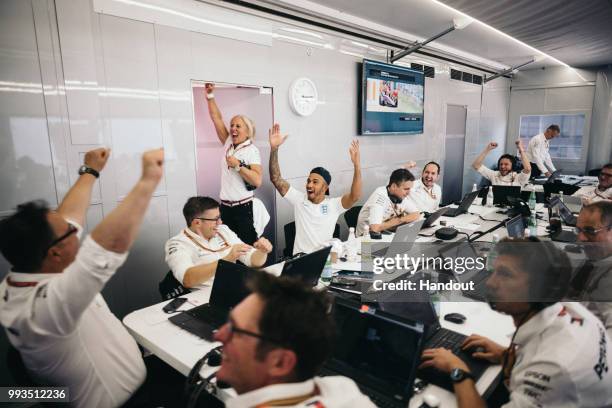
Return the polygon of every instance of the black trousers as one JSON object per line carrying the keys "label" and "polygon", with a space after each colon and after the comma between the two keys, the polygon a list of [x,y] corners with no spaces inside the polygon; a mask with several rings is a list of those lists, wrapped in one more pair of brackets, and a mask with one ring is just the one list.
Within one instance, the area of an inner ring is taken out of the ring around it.
{"label": "black trousers", "polygon": [[535,163],[531,162],[531,178],[536,178],[541,176],[543,174]]}
{"label": "black trousers", "polygon": [[251,245],[258,239],[256,231],[254,227],[253,214],[253,202],[251,201],[246,203],[231,207],[221,204],[220,209],[222,221],[226,225],[245,243]]}

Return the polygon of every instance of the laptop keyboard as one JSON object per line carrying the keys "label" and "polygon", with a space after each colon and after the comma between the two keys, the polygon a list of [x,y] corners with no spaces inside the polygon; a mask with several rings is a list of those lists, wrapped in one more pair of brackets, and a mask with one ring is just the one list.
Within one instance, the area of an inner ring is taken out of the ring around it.
{"label": "laptop keyboard", "polygon": [[219,309],[213,308],[208,304],[190,309],[186,313],[199,320],[205,321],[212,326],[217,327],[221,327],[227,320],[227,313]]}
{"label": "laptop keyboard", "polygon": [[458,355],[461,351],[461,345],[466,337],[466,336],[456,332],[444,329],[440,329],[432,338],[427,345],[428,348],[445,348],[451,350],[454,354]]}

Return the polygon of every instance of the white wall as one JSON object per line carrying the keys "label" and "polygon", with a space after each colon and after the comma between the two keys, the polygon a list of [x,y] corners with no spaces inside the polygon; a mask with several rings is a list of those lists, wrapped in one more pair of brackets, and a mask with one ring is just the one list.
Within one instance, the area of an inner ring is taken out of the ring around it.
{"label": "white wall", "polygon": [[[119,315],[158,301],[157,284],[167,270],[163,257],[163,243],[183,227],[182,207],[186,198],[196,193],[196,173],[191,80],[202,80],[270,86],[274,88],[274,118],[290,136],[279,152],[283,176],[296,186],[303,187],[307,173],[313,166],[324,165],[332,174],[331,192],[333,196],[348,191],[353,175],[347,147],[357,134],[357,63],[362,58],[340,53],[335,49],[317,48],[275,39],[268,43],[255,43],[118,17],[94,13],[91,2],[61,0],[35,0],[2,2],[13,26],[3,29],[3,43],[17,54],[26,52],[29,59],[0,57],[3,64],[7,61],[14,65],[13,70],[0,72],[0,82],[28,74],[22,81],[41,83],[35,69],[29,74],[23,68],[36,61],[41,65],[42,82],[61,92],[28,99],[27,107],[15,103],[18,92],[3,93],[2,144],[21,135],[20,130],[7,125],[15,117],[28,116],[32,134],[45,139],[44,128],[49,128],[48,140],[53,166],[43,162],[46,177],[54,170],[55,192],[60,198],[76,176],[80,153],[102,143],[113,148],[112,160],[101,176],[97,200],[90,211],[89,224],[97,222],[122,199],[139,174],[141,151],[163,145],[167,158],[165,176],[157,190],[137,242],[127,262],[107,286],[105,294],[113,310]],[[484,87],[449,80],[449,65],[440,62],[426,61],[436,66],[437,78],[426,80],[425,132],[421,135],[360,137],[364,187],[363,202],[375,187],[385,184],[391,171],[411,159],[419,163],[443,158],[446,104],[468,106],[464,189],[470,189],[473,172],[467,168],[476,154],[491,137],[501,142],[506,127],[508,84],[504,78]],[[317,85],[321,102],[312,117],[302,118],[292,113],[287,102],[288,88],[293,79],[301,76],[310,77]],[[289,206],[277,196],[278,240],[283,243],[282,226],[293,219]],[[14,31],[31,36],[32,29],[39,30],[38,51],[11,38]],[[41,104],[46,101],[48,107],[60,106],[53,111],[41,109],[29,113],[33,102]],[[6,211],[26,197],[15,196],[1,210]],[[205,11],[217,8],[201,3],[194,3]],[[3,180],[3,192],[16,180]],[[38,14],[32,27],[31,4]],[[15,150],[7,150],[11,159],[17,154]],[[36,123],[43,123],[42,130],[36,131]],[[258,135],[265,135],[266,130],[259,127]],[[261,25],[272,24],[262,19]]]}

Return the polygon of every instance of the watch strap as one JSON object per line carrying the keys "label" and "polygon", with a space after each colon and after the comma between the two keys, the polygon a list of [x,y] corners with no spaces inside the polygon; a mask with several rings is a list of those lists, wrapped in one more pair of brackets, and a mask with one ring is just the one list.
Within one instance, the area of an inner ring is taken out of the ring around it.
{"label": "watch strap", "polygon": [[79,168],[79,175],[81,175],[86,174],[84,173],[90,174],[97,178],[99,178],[99,174],[100,175],[98,171],[88,166],[84,165]]}

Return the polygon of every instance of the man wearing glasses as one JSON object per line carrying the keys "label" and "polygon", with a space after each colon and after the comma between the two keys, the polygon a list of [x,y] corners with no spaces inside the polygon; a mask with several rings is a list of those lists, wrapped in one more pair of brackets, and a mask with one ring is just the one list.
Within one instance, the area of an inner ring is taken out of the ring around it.
{"label": "man wearing glasses", "polygon": [[222,224],[219,205],[217,201],[209,197],[196,196],[189,198],[184,206],[183,211],[187,227],[166,242],[165,249],[166,255],[165,259],[175,278],[184,286],[188,288],[197,287],[209,280],[214,276],[219,258],[233,263],[239,260],[244,264],[251,267],[260,267],[264,265],[268,255],[272,250],[272,244],[264,237],[259,238],[252,246],[246,244],[227,226]]}
{"label": "man wearing glasses", "polygon": [[576,225],[577,238],[579,242],[587,243],[584,247],[587,260],[575,275],[572,281],[573,296],[584,303],[603,323],[610,337],[612,338],[612,201],[600,201],[593,204],[583,207],[578,217]]}
{"label": "man wearing glasses", "polygon": [[598,175],[599,183],[597,186],[586,186],[581,188],[573,194],[573,196],[580,197],[584,205],[589,204],[604,200],[612,200],[612,163],[607,163],[601,170],[600,174]]}
{"label": "man wearing glasses", "polygon": [[294,280],[274,277],[266,273],[259,273],[248,284],[252,293],[231,311],[228,321],[215,335],[215,339],[223,344],[222,365],[216,374],[217,380],[230,384],[239,396],[226,401],[226,408],[268,407],[279,406],[287,407],[370,408],[376,406],[361,393],[355,383],[348,378],[339,376],[325,377],[315,377],[332,348],[334,337],[334,323],[330,311],[330,300],[325,292],[317,292]]}
{"label": "man wearing glasses", "polygon": [[44,202],[30,202],[20,205],[14,214],[0,222],[0,251],[13,267],[0,286],[0,320],[12,345],[19,350],[25,366],[35,381],[43,385],[68,387],[71,404],[80,407],[114,407],[124,405],[146,378],[146,369],[138,346],[121,323],[110,311],[100,292],[124,261],[135,238],[152,195],[163,174],[163,149],[151,151],[143,154],[141,178],[121,203],[78,245],[91,195],[92,187],[108,159],[110,151],[102,148],[85,153],[85,164],[79,171],[80,176],[61,202],[57,210],[50,210]]}
{"label": "man wearing glasses", "polygon": [[[534,237],[526,239],[502,240],[496,247],[497,254],[492,275],[487,279],[487,299],[492,309],[511,316],[517,328],[507,349],[485,337],[474,335],[468,336],[462,347],[475,358],[481,358],[497,364],[502,364],[505,387],[509,396],[503,408],[544,407],[609,407],[612,400],[612,344],[600,321],[578,302],[569,303],[561,302],[566,294],[570,281],[571,267],[568,257],[550,242],[542,242]],[[477,391],[474,380],[466,364],[449,350],[442,348],[424,350],[422,367],[433,367],[448,374],[453,382],[458,408],[477,408],[488,406]],[[497,401],[493,406],[500,406],[501,402]]]}

